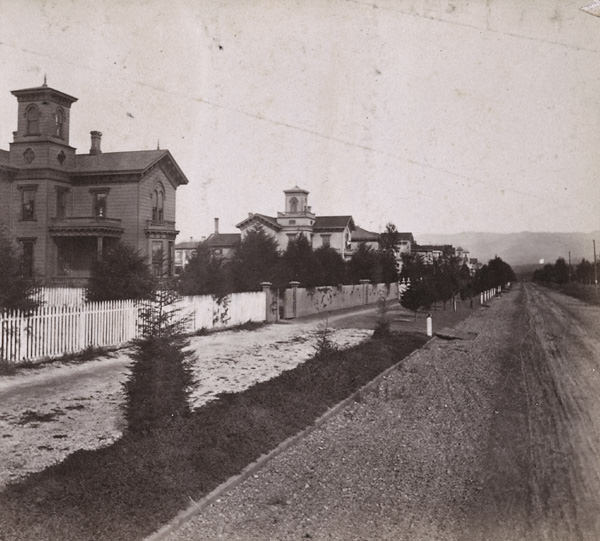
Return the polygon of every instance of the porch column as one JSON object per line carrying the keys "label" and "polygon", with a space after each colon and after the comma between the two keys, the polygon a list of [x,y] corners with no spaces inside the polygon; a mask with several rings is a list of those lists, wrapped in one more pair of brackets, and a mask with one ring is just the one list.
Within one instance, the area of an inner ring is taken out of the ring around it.
{"label": "porch column", "polygon": [[98,260],[102,260],[103,248],[103,237],[99,236],[97,238],[97,256]]}

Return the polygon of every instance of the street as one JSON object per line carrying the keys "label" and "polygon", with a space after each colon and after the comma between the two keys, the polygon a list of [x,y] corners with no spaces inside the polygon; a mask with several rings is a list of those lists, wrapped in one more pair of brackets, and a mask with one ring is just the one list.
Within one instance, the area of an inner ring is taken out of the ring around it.
{"label": "street", "polygon": [[167,538],[172,539],[338,539],[591,540],[600,538],[600,379],[600,309],[526,282],[492,302],[490,306],[457,326],[474,340],[434,340],[414,354],[372,392],[351,404],[296,445],[274,458],[255,474],[219,497]]}

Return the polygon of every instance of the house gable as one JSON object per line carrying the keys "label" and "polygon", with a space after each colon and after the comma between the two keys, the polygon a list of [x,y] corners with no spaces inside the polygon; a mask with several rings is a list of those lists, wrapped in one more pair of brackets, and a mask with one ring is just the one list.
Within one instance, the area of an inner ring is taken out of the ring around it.
{"label": "house gable", "polygon": [[251,214],[244,220],[235,226],[244,233],[249,229],[253,227],[258,226],[265,228],[275,234],[281,230],[281,226],[277,222],[275,218],[260,214],[256,213],[255,214]]}

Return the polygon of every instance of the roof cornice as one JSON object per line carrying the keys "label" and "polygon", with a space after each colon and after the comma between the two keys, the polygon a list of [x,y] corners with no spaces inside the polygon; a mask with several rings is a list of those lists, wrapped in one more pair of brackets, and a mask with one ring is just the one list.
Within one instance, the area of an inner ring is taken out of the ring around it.
{"label": "roof cornice", "polygon": [[37,101],[46,98],[50,98],[62,105],[66,107],[70,107],[70,105],[79,99],[52,88],[45,86],[37,87],[10,91],[16,97],[19,102],[26,101]]}

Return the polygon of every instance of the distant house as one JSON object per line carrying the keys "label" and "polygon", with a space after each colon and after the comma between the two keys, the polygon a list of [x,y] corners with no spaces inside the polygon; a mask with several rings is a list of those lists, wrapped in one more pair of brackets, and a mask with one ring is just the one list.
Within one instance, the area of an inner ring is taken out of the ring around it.
{"label": "distant house", "polygon": [[398,245],[398,256],[401,256],[403,254],[410,254],[414,245],[416,245],[414,238],[412,233],[408,232],[399,232],[398,235],[399,244]]}
{"label": "distant house", "polygon": [[204,240],[197,241],[191,238],[190,241],[180,242],[175,245],[175,273],[180,274],[185,268],[191,259],[196,253],[197,248],[198,244]]}
{"label": "distant house", "polygon": [[469,269],[471,275],[475,275],[475,274],[482,266],[482,265],[478,260],[477,258],[469,258],[467,265]]}
{"label": "distant house", "polygon": [[443,256],[451,257],[455,255],[455,248],[450,245],[422,245],[414,244],[412,247],[412,253],[421,257],[424,263],[431,264],[435,261]]}
{"label": "distant house", "polygon": [[290,240],[297,238],[301,234],[305,236],[314,249],[325,246],[335,249],[343,258],[348,259],[352,254],[351,237],[356,228],[352,216],[348,215],[336,216],[316,216],[308,204],[308,191],[297,186],[284,191],[285,201],[285,211],[277,213],[277,216],[270,216],[258,213],[251,213],[236,226],[241,232],[242,241],[247,233],[254,228],[258,227],[275,239],[280,251],[285,251]]}
{"label": "distant house", "polygon": [[86,285],[93,262],[117,241],[122,241],[140,252],[157,274],[174,273],[174,241],[178,233],[175,226],[176,189],[189,182],[168,150],[149,150],[102,153],[100,131],[91,131],[91,150],[86,154],[76,154],[76,149],[69,145],[70,109],[76,98],[49,87],[44,82],[43,86],[12,91],[18,102],[17,129],[9,151],[0,150],[0,221],[7,229],[11,238],[22,247],[25,273],[47,284]]}
{"label": "distant house", "polygon": [[470,253],[469,250],[467,250],[459,246],[455,250],[455,254],[456,256],[461,262],[468,263],[470,257]]}
{"label": "distant house", "polygon": [[351,238],[351,248],[353,252],[357,250],[361,243],[365,243],[369,247],[373,249],[379,249],[379,233],[369,231],[357,226],[352,233]]}

